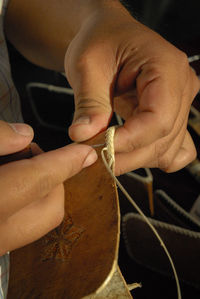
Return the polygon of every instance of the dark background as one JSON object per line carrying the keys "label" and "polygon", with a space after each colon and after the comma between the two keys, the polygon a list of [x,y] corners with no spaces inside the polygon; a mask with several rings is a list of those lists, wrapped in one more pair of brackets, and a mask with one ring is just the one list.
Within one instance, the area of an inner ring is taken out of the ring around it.
{"label": "dark background", "polygon": [[[30,82],[39,82],[51,84],[58,86],[69,86],[64,76],[58,73],[40,68],[28,62],[8,43],[11,62],[13,77],[20,95],[24,119],[26,123],[28,123],[35,129],[35,141],[46,151],[57,148],[71,142],[67,132],[67,128],[70,124],[73,117],[74,106],[73,103],[73,97],[61,94],[57,94],[41,89],[36,88],[32,90],[31,97],[27,92],[26,85]],[[200,53],[200,1],[158,0],[129,0],[125,1],[131,12],[136,18],[159,33],[179,48],[185,51],[188,56]],[[119,264],[127,281],[132,282],[138,281],[143,283],[143,288],[135,290],[133,293],[135,299],[144,298],[161,298],[163,299],[176,298],[176,293],[175,284],[173,280],[153,272],[139,265],[131,260],[128,256],[124,247],[123,239],[121,239],[120,248]],[[154,189],[162,188],[164,190],[177,201],[181,200],[187,206],[198,196],[200,188],[198,184],[189,175],[184,169],[174,174],[165,174],[158,170],[153,170],[154,178]],[[195,299],[200,298],[200,291],[181,282],[182,291],[184,299],[189,298]],[[199,75],[200,73],[200,63],[196,62],[193,66]],[[195,105],[199,108],[199,94],[195,100]],[[195,143],[199,149],[199,139],[194,135]]]}

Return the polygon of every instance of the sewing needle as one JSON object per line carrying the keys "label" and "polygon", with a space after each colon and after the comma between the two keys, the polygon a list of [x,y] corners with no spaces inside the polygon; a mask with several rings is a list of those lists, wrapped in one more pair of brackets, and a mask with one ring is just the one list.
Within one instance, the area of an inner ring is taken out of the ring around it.
{"label": "sewing needle", "polygon": [[107,144],[103,143],[105,144],[101,144],[91,145],[91,147],[96,148],[105,146]]}

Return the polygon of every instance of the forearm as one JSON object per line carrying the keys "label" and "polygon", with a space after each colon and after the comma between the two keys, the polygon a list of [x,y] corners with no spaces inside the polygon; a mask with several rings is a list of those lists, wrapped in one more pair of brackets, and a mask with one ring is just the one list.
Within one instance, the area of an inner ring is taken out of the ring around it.
{"label": "forearm", "polygon": [[118,0],[50,0],[46,1],[34,0],[30,1],[24,0],[10,0],[5,21],[5,29],[7,37],[11,42],[26,58],[34,63],[44,67],[61,71],[63,68],[64,56],[68,46],[71,41],[80,29],[84,22],[93,14],[98,10],[105,9],[111,9],[116,8],[123,11],[123,7]]}

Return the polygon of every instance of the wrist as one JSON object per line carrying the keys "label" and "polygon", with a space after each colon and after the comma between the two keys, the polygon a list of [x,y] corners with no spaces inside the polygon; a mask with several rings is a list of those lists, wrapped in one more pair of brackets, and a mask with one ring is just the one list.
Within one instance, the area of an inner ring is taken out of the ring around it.
{"label": "wrist", "polygon": [[[133,19],[125,7],[122,5],[120,0],[79,0],[75,1],[73,0],[73,12],[71,16],[71,28],[73,28],[73,36],[75,36],[79,31],[82,26],[92,17],[98,14],[110,15],[110,13],[113,14],[117,13],[118,16],[121,15],[122,17],[131,18],[131,22]],[[77,12],[77,7],[79,8]]]}

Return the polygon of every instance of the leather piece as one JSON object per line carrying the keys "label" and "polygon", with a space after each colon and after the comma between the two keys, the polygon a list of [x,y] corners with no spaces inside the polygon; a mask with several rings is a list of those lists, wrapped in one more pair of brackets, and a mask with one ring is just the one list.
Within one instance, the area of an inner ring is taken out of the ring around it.
{"label": "leather piece", "polygon": [[[106,280],[110,280],[116,268],[118,254],[119,234],[119,225],[120,221],[118,201],[115,184],[105,168],[100,157],[96,163],[72,178],[65,183],[65,219],[60,226],[41,239],[29,245],[12,252],[10,256],[11,267],[8,294],[8,299],[19,298],[53,298],[64,298],[77,299],[96,292],[103,284]],[[104,134],[103,133],[87,143],[91,144],[99,144],[104,143]],[[100,156],[100,147],[97,152]]]}

